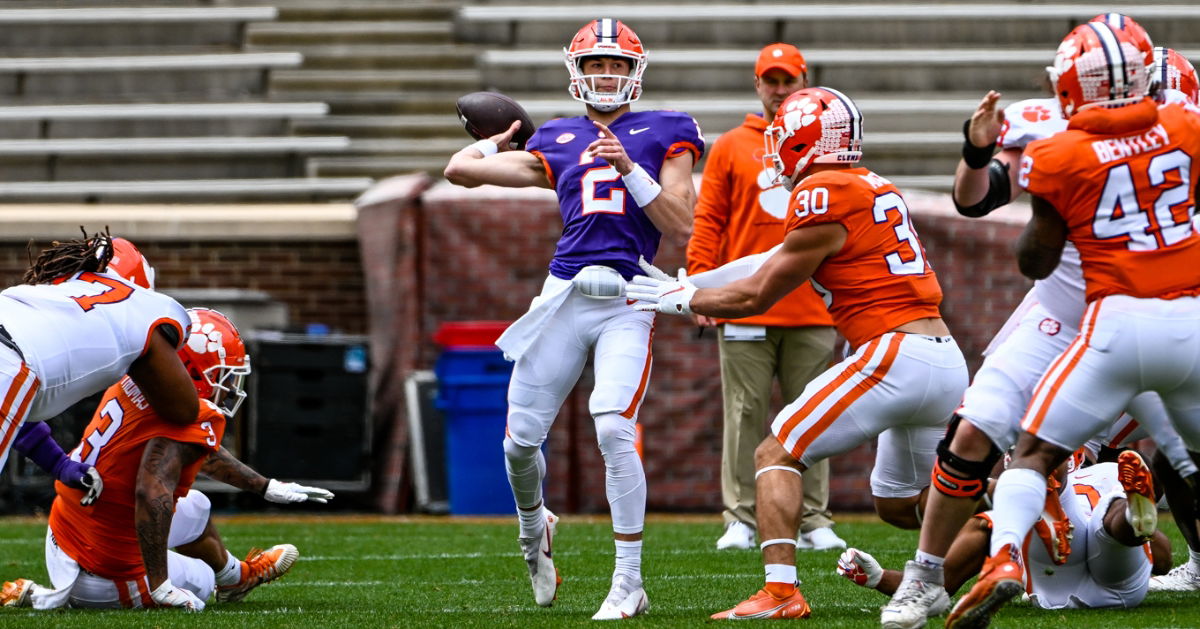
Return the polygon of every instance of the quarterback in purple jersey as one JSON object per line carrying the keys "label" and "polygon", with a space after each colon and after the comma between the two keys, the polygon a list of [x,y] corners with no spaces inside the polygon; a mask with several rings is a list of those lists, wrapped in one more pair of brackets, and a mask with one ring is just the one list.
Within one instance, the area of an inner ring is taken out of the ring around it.
{"label": "quarterback in purple jersey", "polygon": [[503,441],[507,472],[520,520],[519,542],[527,563],[537,604],[552,606],[560,580],[552,559],[552,542],[558,518],[545,507],[541,496],[546,464],[540,449],[564,400],[580,376],[590,351],[594,353],[595,386],[588,401],[606,471],[606,492],[612,515],[617,558],[611,586],[594,619],[621,619],[638,615],[649,609],[640,568],[646,497],[645,475],[635,445],[637,419],[650,373],[653,314],[634,310],[623,298],[624,282],[639,273],[639,256],[652,261],[663,236],[683,247],[689,238],[695,194],[691,171],[705,144],[697,123],[687,114],[666,111],[630,112],[630,104],[640,96],[647,54],[634,31],[615,19],[597,19],[583,27],[564,50],[572,96],[586,105],[585,116],[547,121],[527,143],[526,150],[510,150],[510,140],[521,124],[517,121],[505,132],[468,146],[451,157],[444,174],[453,183],[470,187],[487,184],[515,187],[535,186],[556,189],[564,227],[542,289],[527,313],[506,330],[496,343],[515,364],[508,392],[507,431]]}

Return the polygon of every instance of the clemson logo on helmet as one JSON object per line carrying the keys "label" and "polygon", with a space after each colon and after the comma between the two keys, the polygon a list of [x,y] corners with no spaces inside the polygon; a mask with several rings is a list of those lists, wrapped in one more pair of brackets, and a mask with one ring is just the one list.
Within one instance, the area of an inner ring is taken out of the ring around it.
{"label": "clemson logo on helmet", "polygon": [[1056,52],[1054,63],[1054,67],[1058,75],[1060,76],[1068,72],[1073,66],[1074,62],[1074,58],[1078,53],[1078,43],[1072,36],[1062,41]]}
{"label": "clemson logo on helmet", "polygon": [[784,122],[788,130],[796,130],[812,124],[818,117],[814,114],[819,104],[808,98],[805,98],[789,103],[787,110],[784,115]]}
{"label": "clemson logo on helmet", "polygon": [[219,352],[222,348],[222,341],[223,337],[221,331],[216,329],[216,326],[212,322],[202,323],[198,321],[193,322],[187,342],[188,347],[193,351],[199,353]]}
{"label": "clemson logo on helmet", "polygon": [[1031,106],[1025,108],[1022,114],[1027,121],[1036,123],[1037,122],[1049,120],[1051,118],[1051,114],[1050,110],[1043,106],[1039,105]]}

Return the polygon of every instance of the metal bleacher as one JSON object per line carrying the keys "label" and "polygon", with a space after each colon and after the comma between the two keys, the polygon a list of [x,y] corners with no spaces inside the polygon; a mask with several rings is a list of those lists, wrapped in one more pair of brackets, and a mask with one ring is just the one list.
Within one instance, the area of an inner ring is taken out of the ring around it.
{"label": "metal bleacher", "polygon": [[270,74],[301,66],[304,57],[296,51],[245,51],[244,44],[248,24],[277,19],[278,10],[268,6],[239,7],[176,3],[166,6],[113,6],[29,7],[0,9],[0,26],[7,34],[0,42],[0,134],[0,202],[248,200],[297,201],[353,198],[372,183],[365,177],[318,177],[309,172],[308,160],[314,155],[339,153],[350,146],[345,135],[307,135],[295,133],[296,123],[329,115],[325,102],[285,102],[270,98]]}

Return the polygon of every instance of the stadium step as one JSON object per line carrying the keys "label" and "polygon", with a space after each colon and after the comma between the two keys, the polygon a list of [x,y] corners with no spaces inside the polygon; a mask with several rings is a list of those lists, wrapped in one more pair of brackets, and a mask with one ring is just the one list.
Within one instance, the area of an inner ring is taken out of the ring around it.
{"label": "stadium step", "polygon": [[247,45],[289,45],[323,43],[363,44],[401,44],[421,42],[430,43],[447,43],[451,41],[452,27],[448,22],[428,21],[336,21],[316,22],[308,21],[257,23],[250,26],[247,33]]}
{"label": "stadium step", "polygon": [[303,55],[305,69],[314,70],[344,69],[349,70],[390,69],[433,69],[440,68],[455,69],[474,68],[477,54],[471,47],[449,44],[323,44],[308,45],[256,46],[251,49],[264,51],[273,50],[293,50]]}

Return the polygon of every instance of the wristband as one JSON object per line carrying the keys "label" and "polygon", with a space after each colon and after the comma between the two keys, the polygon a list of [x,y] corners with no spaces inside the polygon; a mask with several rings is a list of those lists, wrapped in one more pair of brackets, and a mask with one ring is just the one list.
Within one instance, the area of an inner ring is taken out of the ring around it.
{"label": "wristband", "polygon": [[971,120],[969,119],[964,122],[963,129],[964,140],[962,148],[962,157],[967,166],[972,169],[978,169],[986,167],[991,161],[996,145],[995,141],[985,147],[977,147],[970,142],[969,129]]}
{"label": "wristband", "polygon": [[499,149],[497,143],[489,139],[483,139],[465,147],[469,149],[476,149],[486,157],[498,153]]}
{"label": "wristband", "polygon": [[650,176],[640,164],[635,163],[633,168],[628,174],[621,176],[626,188],[640,207],[645,207],[658,197],[662,190],[661,185]]}

